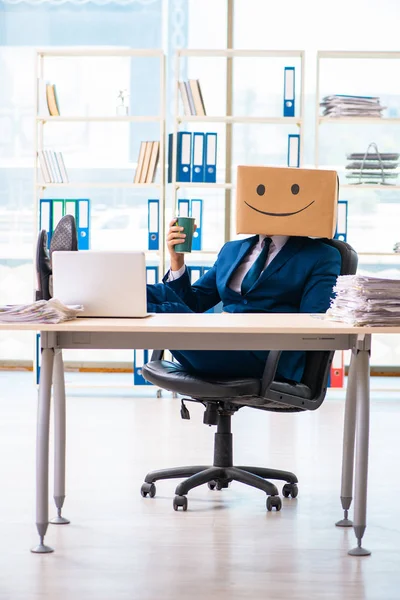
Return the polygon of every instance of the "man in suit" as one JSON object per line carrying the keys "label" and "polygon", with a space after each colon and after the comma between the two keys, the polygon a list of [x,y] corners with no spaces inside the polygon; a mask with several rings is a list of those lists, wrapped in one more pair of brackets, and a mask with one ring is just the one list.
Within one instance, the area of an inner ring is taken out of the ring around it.
{"label": "man in suit", "polygon": [[[238,210],[238,233],[245,233],[250,228],[261,233],[248,238],[227,242],[220,251],[214,266],[192,285],[184,262],[184,254],[175,253],[174,246],[184,239],[184,232],[171,220],[167,241],[170,257],[170,269],[161,284],[147,286],[148,310],[152,312],[205,312],[222,301],[224,312],[281,313],[325,313],[329,306],[333,287],[340,272],[341,264],[340,254],[336,249],[317,239],[312,239],[307,235],[333,237],[336,223],[337,181],[335,172],[310,171],[294,169],[271,169],[259,167],[239,167],[237,200]],[[256,377],[262,375],[268,351],[187,351],[171,350],[174,357],[189,371],[215,377]],[[300,381],[304,370],[305,354],[299,351],[282,352],[277,371],[277,377],[291,381]],[[276,200],[274,210],[261,210],[266,205],[258,200],[265,195],[266,189],[271,189]],[[291,196],[285,196],[285,189],[291,189]],[[323,181],[321,196],[321,173]],[[283,235],[284,230],[292,235]],[[278,201],[282,188],[284,192]]]}

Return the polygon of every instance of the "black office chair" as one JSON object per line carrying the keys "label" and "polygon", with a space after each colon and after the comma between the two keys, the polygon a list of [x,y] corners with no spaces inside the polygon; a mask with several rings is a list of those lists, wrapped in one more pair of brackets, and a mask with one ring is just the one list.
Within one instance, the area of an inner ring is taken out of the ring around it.
{"label": "black office chair", "polygon": [[[142,496],[154,497],[156,492],[155,481],[163,479],[188,477],[176,487],[173,508],[187,510],[187,501],[186,494],[193,488],[206,483],[210,489],[218,489],[227,488],[232,479],[265,491],[268,497],[266,504],[268,510],[280,510],[282,504],[276,486],[267,479],[287,481],[282,490],[283,497],[294,497],[298,496],[297,477],[290,472],[259,467],[243,466],[239,467],[233,466],[231,418],[241,407],[246,406],[264,410],[290,413],[306,410],[315,410],[321,405],[326,395],[328,379],[334,351],[307,351],[305,368],[302,381],[298,383],[279,381],[274,379],[281,351],[270,351],[262,378],[219,379],[213,378],[204,378],[189,373],[179,364],[162,360],[162,351],[154,351],[150,362],[143,367],[144,378],[159,387],[184,396],[184,399],[201,403],[205,405],[204,424],[217,425],[217,431],[215,435],[214,458],[213,466],[190,466],[159,470],[148,473],[141,489]],[[342,260],[341,275],[356,274],[358,257],[354,249],[344,241],[323,239],[323,241],[339,250]],[[186,406],[182,403],[181,413],[183,418],[188,418]]]}

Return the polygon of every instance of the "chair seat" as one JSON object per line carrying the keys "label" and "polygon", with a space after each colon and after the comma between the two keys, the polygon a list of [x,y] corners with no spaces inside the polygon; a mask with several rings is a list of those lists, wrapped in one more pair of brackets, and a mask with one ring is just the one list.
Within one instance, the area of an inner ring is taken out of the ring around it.
{"label": "chair seat", "polygon": [[192,396],[196,398],[229,398],[241,396],[250,396],[259,394],[261,385],[260,379],[250,378],[221,379],[213,378],[205,378],[187,373],[181,365],[163,360],[152,361],[144,365],[142,373],[144,378],[163,389],[175,392],[182,395]]}
{"label": "chair seat", "polygon": [[[233,378],[227,379],[205,378],[190,374],[179,364],[163,360],[148,362],[143,368],[143,376],[147,380],[163,389],[196,398],[214,398],[218,399],[231,398],[239,398],[243,396],[259,396],[261,389],[261,380],[257,378]],[[277,392],[308,399],[312,398],[311,389],[304,384],[274,381],[270,389]]]}

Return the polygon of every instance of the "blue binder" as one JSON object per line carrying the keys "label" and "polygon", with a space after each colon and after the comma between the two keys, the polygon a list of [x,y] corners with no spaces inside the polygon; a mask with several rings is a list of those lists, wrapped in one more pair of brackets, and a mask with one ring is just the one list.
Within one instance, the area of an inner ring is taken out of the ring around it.
{"label": "blue binder", "polygon": [[195,223],[197,226],[196,230],[193,235],[192,244],[192,250],[196,251],[200,251],[202,248],[202,216],[203,208],[202,210],[203,201],[200,199],[191,199],[191,216],[195,218]]}
{"label": "blue binder", "polygon": [[204,182],[209,183],[215,183],[216,181],[217,150],[217,133],[205,133],[205,169]]}
{"label": "blue binder", "polygon": [[178,199],[178,215],[182,217],[189,217],[190,215],[190,200],[188,199]]}
{"label": "blue binder", "polygon": [[288,137],[287,163],[287,167],[300,167],[300,134],[289,134]]}
{"label": "blue binder", "polygon": [[172,166],[173,162],[172,158],[173,154],[173,135],[171,132],[168,136],[168,165],[167,178],[167,182],[170,183],[172,182]]}
{"label": "blue binder", "polygon": [[77,216],[76,223],[77,221],[78,244],[78,250],[88,250],[90,247],[90,199],[76,199],[77,206],[77,210],[76,212]]}
{"label": "blue binder", "polygon": [[[177,149],[176,172],[176,181],[181,182],[190,182],[191,172],[192,135],[192,132],[177,132]],[[168,183],[172,183],[173,150],[173,134],[171,133],[168,140]]]}
{"label": "blue binder", "polygon": [[52,232],[53,212],[53,205],[51,199],[40,199],[39,210],[39,230],[46,230],[47,234],[47,243],[48,249],[50,246]]}
{"label": "blue binder", "polygon": [[134,385],[152,385],[151,383],[145,380],[142,374],[142,370],[144,365],[148,362],[149,358],[149,350],[134,350],[134,356],[133,373]]}
{"label": "blue binder", "polygon": [[191,265],[187,267],[191,284],[195,283],[202,275],[203,274],[201,266],[197,266]]}
{"label": "blue binder", "polygon": [[154,284],[158,282],[158,266],[146,266],[146,278],[147,284]]}
{"label": "blue binder", "polygon": [[348,208],[348,200],[338,200],[338,206],[337,225],[335,234],[334,238],[342,241],[347,242],[347,230]]}
{"label": "blue binder", "polygon": [[284,92],[283,113],[284,117],[295,117],[295,67],[284,67]]}
{"label": "blue binder", "polygon": [[64,215],[70,214],[71,215],[75,218],[76,222],[78,221],[78,204],[77,200],[73,199],[65,199],[64,202]]}
{"label": "blue binder", "polygon": [[192,171],[191,182],[204,182],[205,158],[205,134],[201,132],[194,132],[193,135],[192,161]]}
{"label": "blue binder", "polygon": [[159,250],[159,199],[149,199],[148,202],[148,250]]}
{"label": "blue binder", "polygon": [[62,199],[53,199],[52,202],[52,224],[51,228],[53,233],[60,220],[61,220],[64,215],[64,200]]}
{"label": "blue binder", "polygon": [[177,181],[182,182],[190,182],[191,153],[192,147],[192,132],[178,132],[177,143]]}

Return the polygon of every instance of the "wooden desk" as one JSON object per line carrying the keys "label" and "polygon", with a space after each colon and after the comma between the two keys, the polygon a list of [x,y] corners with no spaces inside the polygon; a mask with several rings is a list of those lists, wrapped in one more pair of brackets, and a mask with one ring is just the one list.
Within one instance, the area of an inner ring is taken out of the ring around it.
{"label": "wooden desk", "polygon": [[355,462],[354,508],[354,529],[358,544],[349,554],[361,555],[370,554],[360,545],[366,528],[366,509],[368,462],[369,418],[369,361],[371,334],[400,334],[400,327],[366,327],[358,328],[325,320],[321,315],[294,314],[158,314],[142,319],[77,319],[56,325],[0,323],[0,330],[41,330],[42,359],[39,392],[37,427],[36,524],[41,543],[31,551],[45,553],[53,550],[43,543],[48,526],[48,490],[49,432],[51,389],[53,384],[55,431],[55,463],[54,496],[58,514],[53,523],[69,522],[61,514],[65,496],[65,390],[62,348],[97,349],[139,349],[143,348],[164,349],[263,350],[340,350],[351,349],[352,353],[346,398],[343,447],[341,500],[345,515],[338,525],[347,526],[353,524],[347,518],[353,495],[353,471]]}

